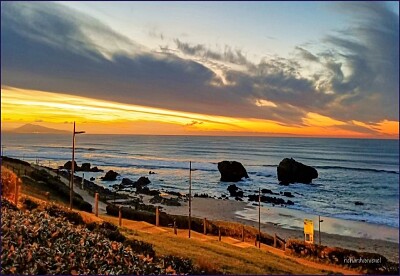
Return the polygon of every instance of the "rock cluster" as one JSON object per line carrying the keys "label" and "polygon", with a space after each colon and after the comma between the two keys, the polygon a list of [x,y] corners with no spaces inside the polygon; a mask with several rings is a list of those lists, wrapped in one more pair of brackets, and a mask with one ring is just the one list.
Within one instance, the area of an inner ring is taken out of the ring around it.
{"label": "rock cluster", "polygon": [[131,179],[127,178],[123,178],[120,184],[118,184],[112,185],[113,188],[118,191],[128,191],[132,192],[132,189],[136,189],[136,193],[152,195],[159,195],[160,193],[159,191],[155,190],[151,190],[146,186],[152,182],[146,177],[141,176],[137,181],[132,181]]}
{"label": "rock cluster", "polygon": [[151,198],[149,202],[153,204],[158,204],[158,203],[163,205],[172,206],[181,206],[181,204],[179,201],[182,199],[178,198],[169,198],[161,197],[160,195],[156,195],[152,198]]}
{"label": "rock cluster", "polygon": [[227,189],[232,197],[243,197],[244,194],[242,190],[234,184],[230,185],[229,185]]}
{"label": "rock cluster", "polygon": [[[97,167],[91,167],[91,164],[89,163],[83,163],[82,166],[79,166],[74,160],[74,171],[94,172],[103,172],[103,170],[102,170]],[[68,170],[71,170],[72,168],[72,163],[71,161],[67,161],[61,168]]]}
{"label": "rock cluster", "polygon": [[[284,199],[280,198],[267,196],[261,195],[260,200],[261,202],[266,203],[271,203],[274,205],[294,205],[294,202],[290,200],[285,201]],[[248,200],[258,202],[259,200],[259,195],[248,195]]]}

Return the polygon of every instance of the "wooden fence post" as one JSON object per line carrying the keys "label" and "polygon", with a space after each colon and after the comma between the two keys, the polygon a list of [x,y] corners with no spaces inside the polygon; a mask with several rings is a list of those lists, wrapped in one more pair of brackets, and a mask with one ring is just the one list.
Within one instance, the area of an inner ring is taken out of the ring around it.
{"label": "wooden fence post", "polygon": [[119,206],[119,227],[123,226],[122,225],[122,213],[121,206]]}
{"label": "wooden fence post", "polygon": [[242,242],[244,242],[244,225],[242,225]]}
{"label": "wooden fence post", "polygon": [[98,216],[98,193],[95,193],[95,214],[97,218]]}
{"label": "wooden fence post", "polygon": [[177,235],[177,230],[176,223],[176,219],[174,219],[174,224],[173,222],[174,228],[174,234]]}
{"label": "wooden fence post", "polygon": [[274,237],[274,248],[278,247],[277,246],[277,236],[275,232]]}
{"label": "wooden fence post", "polygon": [[156,206],[156,225],[158,228],[159,224],[159,208],[160,207]]}
{"label": "wooden fence post", "polygon": [[219,241],[221,241],[221,230],[219,225],[218,228]]}
{"label": "wooden fence post", "polygon": [[203,233],[205,235],[207,235],[207,220],[205,217],[203,221],[204,226]]}

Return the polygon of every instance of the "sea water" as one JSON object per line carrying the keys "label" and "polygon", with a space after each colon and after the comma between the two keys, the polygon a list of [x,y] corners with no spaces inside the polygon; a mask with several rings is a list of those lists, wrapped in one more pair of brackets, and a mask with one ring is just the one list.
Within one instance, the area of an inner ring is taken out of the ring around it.
{"label": "sea water", "polygon": [[[76,136],[76,147],[75,158],[79,165],[86,161],[105,170],[112,169],[120,173],[119,180],[112,182],[104,182],[99,179],[105,173],[85,173],[85,178],[96,177],[95,183],[108,187],[119,182],[125,177],[136,180],[141,176],[146,176],[152,181],[148,188],[187,193],[189,180],[189,162],[192,162],[192,193],[206,193],[211,196],[219,197],[223,194],[228,195],[227,186],[232,183],[220,182],[220,174],[217,168],[217,163],[224,160],[237,161],[241,162],[248,172],[250,178],[236,183],[244,192],[246,201],[246,195],[257,193],[259,188],[270,189],[275,192],[290,191],[295,197],[290,199],[296,204],[287,207],[311,214],[357,221],[362,221],[399,228],[399,140],[359,139],[293,138],[251,137],[162,136],[126,135],[95,135],[85,134]],[[38,158],[41,165],[56,167],[71,159],[72,135],[56,134],[20,134],[2,133],[2,143],[5,156],[22,159],[34,163]],[[312,184],[295,183],[282,187],[277,179],[277,166],[283,158],[293,158],[297,161],[317,169],[319,176]],[[361,201],[365,205],[355,205],[356,201]],[[156,174],[148,174],[152,170]]]}

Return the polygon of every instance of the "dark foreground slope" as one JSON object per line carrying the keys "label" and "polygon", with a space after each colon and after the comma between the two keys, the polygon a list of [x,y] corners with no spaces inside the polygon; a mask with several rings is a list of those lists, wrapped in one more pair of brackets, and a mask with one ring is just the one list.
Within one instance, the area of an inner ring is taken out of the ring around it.
{"label": "dark foreground slope", "polygon": [[[134,240],[128,240],[120,234],[117,228],[110,224],[97,225],[84,223],[81,217],[75,213],[70,213],[55,206],[48,206],[43,210],[34,209],[22,211],[6,200],[2,198],[1,217],[2,241],[1,268],[3,274],[110,274],[167,274],[171,273],[188,274],[197,274],[202,272],[195,268],[190,260],[171,256],[156,257],[152,245]],[[24,204],[32,208],[36,205]]]}

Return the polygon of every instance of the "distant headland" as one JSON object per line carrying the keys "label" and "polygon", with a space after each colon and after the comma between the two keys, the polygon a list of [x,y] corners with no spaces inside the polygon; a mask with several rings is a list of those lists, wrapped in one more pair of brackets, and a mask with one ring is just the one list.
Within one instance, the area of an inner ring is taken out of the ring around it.
{"label": "distant headland", "polygon": [[68,131],[51,128],[46,127],[38,125],[32,124],[26,124],[22,126],[14,129],[9,130],[9,132],[18,133],[32,133],[51,134],[64,134],[69,133]]}

